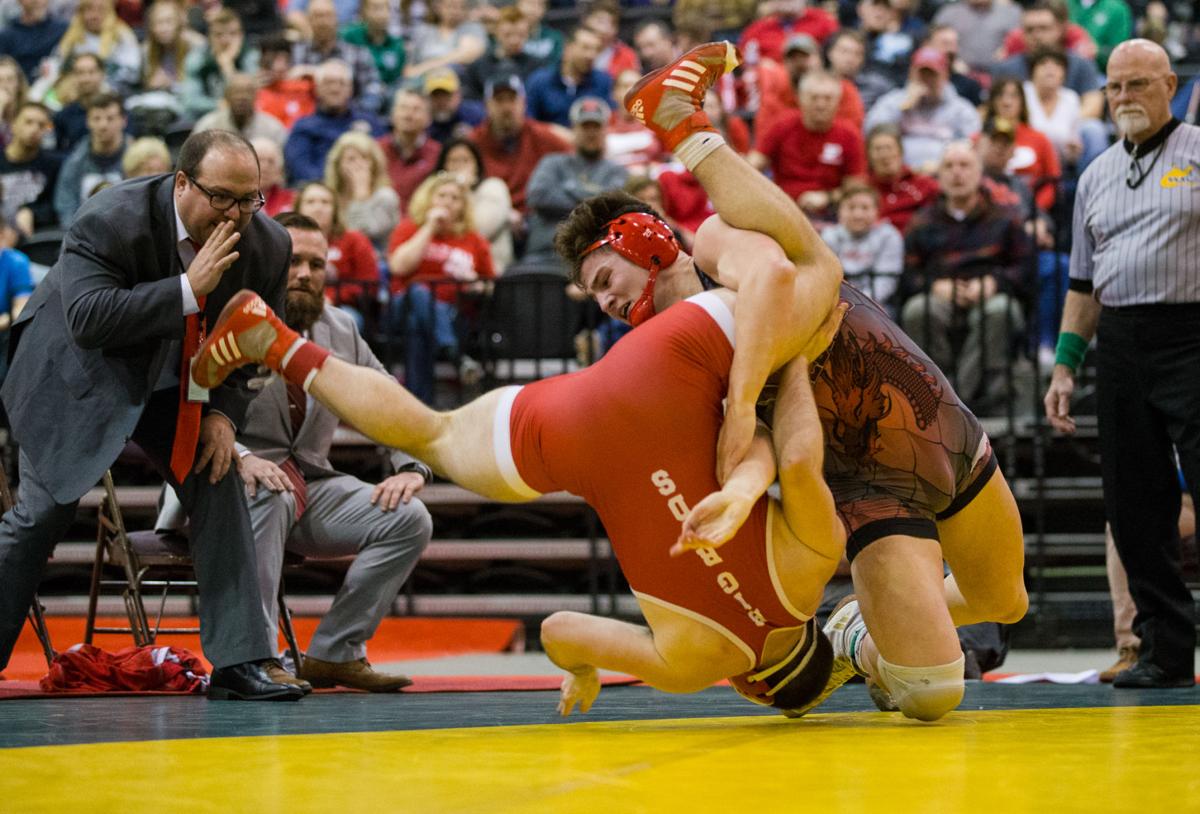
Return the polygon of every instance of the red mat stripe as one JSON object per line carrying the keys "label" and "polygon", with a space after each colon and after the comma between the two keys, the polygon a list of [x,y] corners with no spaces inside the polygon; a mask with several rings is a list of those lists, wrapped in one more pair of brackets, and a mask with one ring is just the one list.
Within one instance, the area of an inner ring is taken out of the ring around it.
{"label": "red mat stripe", "polygon": [[[496,692],[507,691],[557,691],[561,684],[562,676],[522,675],[497,676],[487,675],[468,675],[464,676],[414,676],[414,684],[401,691],[407,693]],[[177,696],[190,694],[179,692],[139,692],[125,691],[103,692],[43,692],[36,681],[20,680],[0,681],[0,700],[70,698],[90,698],[132,696]],[[603,687],[639,685],[639,680],[631,676],[614,675],[600,678]],[[315,690],[316,694],[360,693],[365,691],[341,688]]]}

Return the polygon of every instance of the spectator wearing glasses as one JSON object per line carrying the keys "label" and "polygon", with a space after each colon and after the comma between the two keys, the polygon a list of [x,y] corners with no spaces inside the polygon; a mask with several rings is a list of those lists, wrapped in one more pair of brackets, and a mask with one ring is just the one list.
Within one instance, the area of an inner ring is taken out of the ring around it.
{"label": "spectator wearing glasses", "polygon": [[[248,374],[237,375],[205,394],[190,388],[190,359],[198,349],[201,330],[213,324],[233,291],[250,287],[275,307],[283,307],[290,251],[287,231],[256,211],[262,206],[258,166],[251,146],[235,134],[212,131],[191,136],[181,149],[178,172],[126,182],[99,193],[82,206],[66,237],[63,254],[13,327],[13,363],[2,392],[15,437],[20,441],[20,492],[16,506],[0,519],[0,666],[7,663],[49,555],[70,526],[79,498],[101,478],[130,438],[144,450],[162,477],[175,488],[191,521],[190,549],[198,581],[202,648],[214,668],[208,693],[212,699],[299,700],[301,689],[273,680],[267,670],[283,670],[272,659],[275,643],[266,635],[256,574],[255,545],[242,482],[235,464],[235,431],[244,420],[252,396]],[[79,454],[62,456],[65,447]]]}
{"label": "spectator wearing glasses", "polygon": [[1169,103],[1179,84],[1165,49],[1139,38],[1119,45],[1108,60],[1106,92],[1113,118],[1123,137],[1092,163],[1080,178],[1075,203],[1070,275],[1051,382],[1044,400],[1046,415],[1055,429],[1069,434],[1075,431],[1070,404],[1078,368],[1094,335],[1097,339],[1097,410],[1105,511],[1137,611],[1132,630],[1141,641],[1137,664],[1114,677],[1114,687],[1141,688],[1191,687],[1195,682],[1196,614],[1194,599],[1181,573],[1179,531],[1180,493],[1172,451],[1173,445],[1194,503],[1200,486],[1200,279],[1200,208],[1196,207],[1195,167],[1200,161],[1200,129],[1172,117]]}

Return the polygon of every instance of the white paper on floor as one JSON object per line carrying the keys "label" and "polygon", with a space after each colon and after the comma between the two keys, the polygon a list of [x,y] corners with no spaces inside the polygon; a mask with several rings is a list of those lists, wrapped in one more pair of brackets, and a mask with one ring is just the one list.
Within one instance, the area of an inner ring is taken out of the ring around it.
{"label": "white paper on floor", "polygon": [[1018,684],[1039,683],[1070,684],[1099,684],[1099,670],[1091,669],[1076,673],[1066,673],[1050,672],[1018,674],[998,679],[996,683]]}

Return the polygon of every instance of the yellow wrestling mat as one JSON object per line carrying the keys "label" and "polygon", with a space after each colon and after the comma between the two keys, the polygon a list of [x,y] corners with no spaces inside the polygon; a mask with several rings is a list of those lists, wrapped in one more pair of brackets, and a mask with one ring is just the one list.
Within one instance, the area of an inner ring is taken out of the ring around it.
{"label": "yellow wrestling mat", "polygon": [[797,721],[762,716],[492,727],[307,735],[210,738],[0,749],[0,813],[15,814],[38,812],[331,812],[728,812],[732,814],[767,812],[1033,812],[1200,812],[1200,705],[954,712],[934,726],[909,721],[896,714],[854,712],[816,715]]}

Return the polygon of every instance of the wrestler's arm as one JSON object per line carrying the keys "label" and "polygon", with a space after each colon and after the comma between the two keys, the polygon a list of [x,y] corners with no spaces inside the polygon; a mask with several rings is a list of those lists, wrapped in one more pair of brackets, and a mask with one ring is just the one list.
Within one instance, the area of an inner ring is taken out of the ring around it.
{"label": "wrestler's arm", "polygon": [[681,533],[669,552],[671,556],[678,556],[686,551],[706,547],[719,547],[732,538],[743,524],[759,498],[775,480],[777,471],[775,455],[769,430],[765,425],[759,423],[747,455],[732,471],[720,490],[707,496],[693,507],[683,522]]}
{"label": "wrestler's arm", "polygon": [[840,265],[830,251],[814,251],[797,260],[790,260],[778,243],[761,233],[733,228],[715,215],[703,223],[697,233],[695,261],[700,268],[715,275],[724,286],[737,291],[735,330],[736,348],[730,372],[725,420],[718,448],[718,476],[721,480],[745,453],[753,436],[754,405],[770,373],[801,352],[815,356],[809,345],[837,303],[842,274]]}

